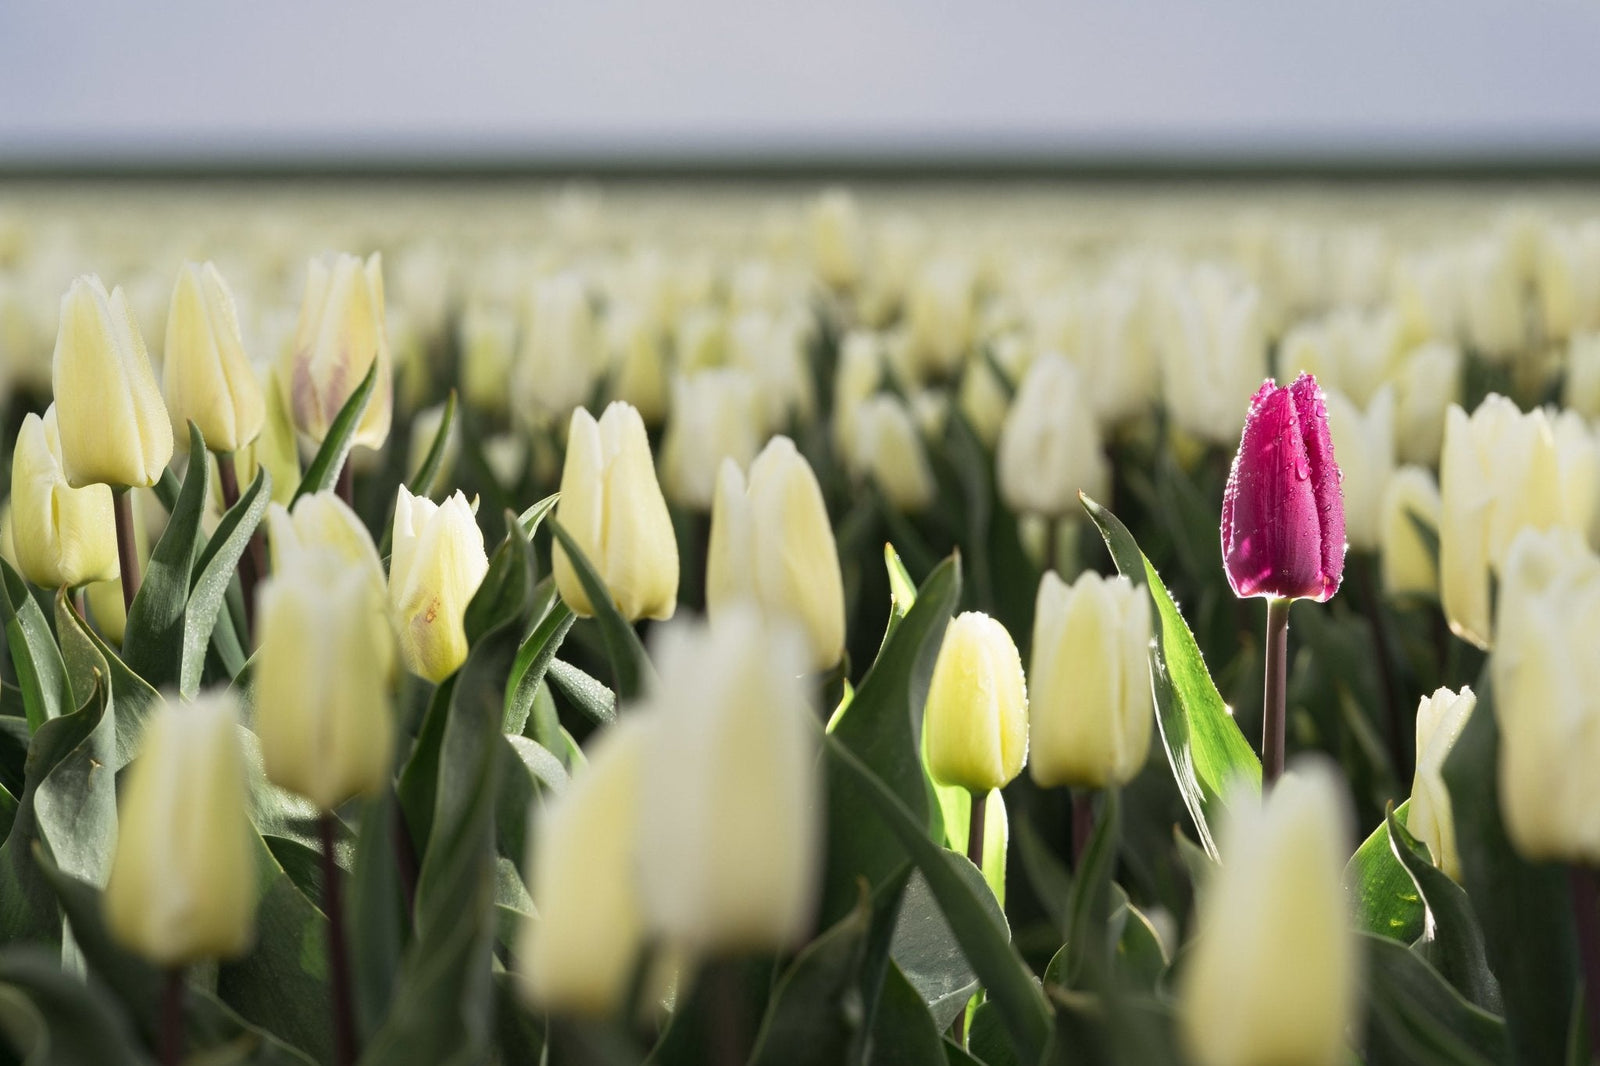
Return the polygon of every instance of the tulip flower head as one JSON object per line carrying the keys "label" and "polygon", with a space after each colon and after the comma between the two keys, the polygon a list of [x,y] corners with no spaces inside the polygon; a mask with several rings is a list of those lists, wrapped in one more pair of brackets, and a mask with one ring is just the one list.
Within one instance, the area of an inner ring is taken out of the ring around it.
{"label": "tulip flower head", "polygon": [[208,261],[202,265],[187,262],[180,271],[168,311],[163,376],[164,393],[177,440],[187,441],[186,423],[191,420],[200,428],[209,449],[230,453],[256,440],[266,420],[264,390],[245,353],[233,295],[216,266]]}
{"label": "tulip flower head", "polygon": [[1443,766],[1476,706],[1476,697],[1472,689],[1464,687],[1458,693],[1442,687],[1420,701],[1416,717],[1416,765],[1407,820],[1408,829],[1428,846],[1436,865],[1453,879],[1461,880],[1461,865],[1456,840],[1450,796],[1442,776]]}
{"label": "tulip flower head", "polygon": [[15,564],[26,579],[45,588],[73,587],[117,578],[119,571],[111,489],[102,484],[71,488],[62,469],[55,406],[50,407],[43,417],[31,413],[24,418],[12,458],[10,527]]}
{"label": "tulip flower head", "polygon": [[1346,544],[1341,484],[1328,427],[1326,405],[1313,376],[1303,373],[1290,387],[1279,387],[1269,378],[1253,397],[1238,451],[1230,471],[1222,509],[1221,535],[1226,574],[1236,596],[1326,601],[1337,591],[1342,577]]}
{"label": "tulip flower head", "polygon": [[954,618],[946,629],[930,679],[923,719],[924,746],[930,771],[937,782],[966,788],[979,795],[1005,786],[1019,774],[1026,760],[1028,744],[1028,705],[1026,683],[1020,656],[1008,632],[998,620],[978,612],[966,612]]}
{"label": "tulip flower head", "polygon": [[467,659],[468,643],[464,628],[464,612],[489,568],[482,533],[466,498],[459,490],[441,505],[421,496],[412,495],[404,485],[398,489],[389,585],[391,604],[399,628],[400,646],[407,669],[435,683],[451,675]]}
{"label": "tulip flower head", "polygon": [[376,253],[364,261],[350,254],[313,259],[308,266],[306,289],[293,342],[284,352],[278,375],[285,405],[298,429],[313,441],[323,442],[335,418],[375,363],[379,366],[373,395],[354,433],[354,444],[373,449],[381,447],[388,438],[393,406],[393,377],[385,319],[381,257]]}

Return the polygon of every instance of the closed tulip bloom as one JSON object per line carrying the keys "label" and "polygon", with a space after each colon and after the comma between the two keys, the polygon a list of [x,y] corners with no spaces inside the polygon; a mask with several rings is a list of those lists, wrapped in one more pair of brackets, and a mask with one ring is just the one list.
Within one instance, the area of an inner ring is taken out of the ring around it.
{"label": "closed tulip bloom", "polygon": [[1600,761],[1600,659],[1593,654],[1593,635],[1600,630],[1600,561],[1571,529],[1528,530],[1517,535],[1501,573],[1496,623],[1496,645],[1490,663],[1494,707],[1500,729],[1499,784],[1506,829],[1513,845],[1529,860],[1558,860],[1589,865],[1600,863],[1600,777],[1593,769]]}
{"label": "closed tulip bloom", "polygon": [[931,773],[938,783],[962,787],[981,795],[1005,786],[1019,774],[1028,756],[1028,690],[1019,654],[1005,627],[991,616],[971,611],[954,618],[946,629],[929,684],[923,718],[924,748]]}
{"label": "closed tulip bloom", "polygon": [[395,638],[381,594],[361,567],[353,567],[334,549],[308,549],[291,554],[291,564],[259,587],[257,617],[259,648],[254,672],[256,727],[268,779],[313,803],[322,811],[331,811],[355,795],[370,794],[388,783],[395,737],[389,699],[395,664]]}
{"label": "closed tulip bloom", "polygon": [[1065,357],[1048,353],[1035,361],[1022,381],[1000,434],[996,456],[1000,496],[1013,511],[1055,517],[1082,513],[1078,503],[1079,491],[1103,499],[1110,482],[1110,467],[1102,451],[1094,415],[1086,403],[1079,374]]}
{"label": "closed tulip bloom", "polygon": [[906,316],[909,333],[910,354],[922,378],[941,379],[950,375],[959,368],[971,342],[974,328],[974,295],[976,280],[973,264],[961,255],[945,254],[926,262],[917,272],[906,301]]}
{"label": "closed tulip bloom", "polygon": [[666,415],[668,400],[668,379],[663,337],[659,328],[646,316],[628,306],[610,308],[607,318],[606,332],[611,364],[609,390],[612,397],[633,404],[648,425],[659,425]]}
{"label": "closed tulip bloom", "polygon": [[386,580],[377,550],[368,531],[353,510],[330,490],[305,495],[296,501],[292,511],[277,503],[269,504],[266,514],[272,568],[275,573],[293,566],[292,555],[305,550],[331,550],[349,565],[364,571],[378,589],[385,588]]}
{"label": "closed tulip bloom", "polygon": [[1380,388],[1364,412],[1341,393],[1325,392],[1329,429],[1341,476],[1340,488],[1344,506],[1346,537],[1350,548],[1374,552],[1380,544],[1383,495],[1395,466],[1393,390],[1386,386]]}
{"label": "closed tulip bloom", "polygon": [[1395,434],[1397,455],[1400,461],[1432,467],[1438,463],[1442,445],[1446,415],[1449,406],[1460,401],[1462,354],[1453,344],[1431,343],[1417,348],[1401,364],[1395,376],[1396,398]]}
{"label": "closed tulip bloom", "polygon": [[1441,505],[1438,487],[1431,472],[1420,466],[1403,466],[1392,475],[1384,491],[1380,535],[1380,565],[1384,592],[1393,597],[1414,596],[1438,600],[1439,578],[1436,551],[1425,540],[1415,524],[1419,520],[1438,535]]}
{"label": "closed tulip bloom", "polygon": [[1600,442],[1586,419],[1574,411],[1562,411],[1552,419],[1552,432],[1556,450],[1563,512],[1563,524],[1586,538],[1593,547],[1600,541],[1600,481]]}
{"label": "closed tulip bloom", "polygon": [[31,413],[24,418],[13,453],[9,524],[16,565],[26,579],[45,588],[75,587],[118,577],[119,569],[111,488],[100,483],[74,489],[67,481],[62,467],[55,407],[51,405],[43,418]]}
{"label": "closed tulip bloom", "polygon": [[459,490],[442,504],[411,494],[403,484],[397,494],[389,584],[390,602],[398,626],[402,658],[408,670],[436,683],[453,674],[466,659],[468,647],[464,626],[464,612],[489,568],[481,530],[466,498]]}
{"label": "closed tulip bloom", "polygon": [[810,222],[813,256],[818,275],[826,284],[839,289],[848,288],[860,279],[866,254],[866,238],[855,200],[847,190],[831,189],[822,195],[812,209]]}
{"label": "closed tulip bloom", "polygon": [[937,488],[922,439],[906,405],[893,395],[879,393],[861,403],[854,413],[854,452],[847,457],[853,471],[871,481],[895,509],[904,513],[917,513],[926,509],[934,500]]}
{"label": "closed tulip bloom", "polygon": [[233,295],[214,263],[187,263],[181,268],[168,311],[163,373],[164,394],[176,437],[187,440],[186,425],[191,420],[199,428],[209,449],[230,453],[253,441],[262,430],[266,415],[263,389],[244,351]]}
{"label": "closed tulip bloom", "polygon": [[751,462],[764,441],[764,420],[756,379],[746,371],[733,368],[716,368],[673,379],[671,414],[662,444],[662,485],[675,503],[702,511],[711,509],[718,473],[724,459],[731,459],[742,468]]}
{"label": "closed tulip bloom", "polygon": [[517,333],[516,316],[503,308],[486,305],[470,305],[460,315],[457,337],[460,354],[460,375],[462,398],[466,404],[483,411],[505,412],[509,401],[507,384],[515,361]]}
{"label": "closed tulip bloom", "polygon": [[[582,407],[573,412],[556,516],[603,580],[619,612],[628,620],[669,618],[675,611],[679,572],[678,551],[671,520],[656,477],[646,430],[636,409],[617,401],[608,406],[598,422]],[[595,611],[560,543],[552,548],[554,578],[562,599],[580,616],[590,617]]]}
{"label": "closed tulip bloom", "polygon": [[375,253],[366,260],[347,254],[312,259],[308,265],[307,282],[296,331],[277,372],[285,404],[297,429],[318,444],[324,440],[335,418],[376,362],[378,368],[374,391],[352,439],[354,444],[377,450],[387,441],[393,410],[393,373],[386,327],[381,255]]}
{"label": "closed tulip bloom", "polygon": [[733,460],[724,460],[713,509],[709,538],[706,581],[706,608],[713,618],[740,602],[754,602],[769,614],[787,617],[802,624],[809,640],[811,670],[824,670],[836,664],[843,655],[845,630],[842,578],[834,535],[815,473],[788,437],[774,437],[750,467],[748,483]]}
{"label": "closed tulip bloom", "polygon": [[1174,281],[1166,288],[1160,335],[1160,355],[1165,394],[1172,399],[1168,411],[1178,428],[1201,439],[1220,443],[1230,440],[1237,426],[1237,400],[1259,380],[1266,367],[1266,343],[1259,290],[1230,273],[1207,264]]}
{"label": "closed tulip bloom", "polygon": [[1492,393],[1470,417],[1454,404],[1448,412],[1440,474],[1441,500],[1440,541],[1441,603],[1453,632],[1485,649],[1491,645],[1490,579],[1499,573],[1514,536],[1523,528],[1545,529],[1561,524],[1565,517],[1559,461],[1549,420],[1541,410],[1524,415],[1510,399]]}
{"label": "closed tulip bloom", "polygon": [[1222,510],[1222,543],[1226,574],[1238,597],[1309,598],[1323,603],[1337,591],[1342,577],[1345,551],[1345,524],[1339,472],[1330,437],[1325,402],[1313,376],[1301,375],[1291,387],[1278,387],[1269,378],[1253,397],[1238,451],[1229,474]]}
{"label": "closed tulip bloom", "polygon": [[1450,796],[1442,776],[1443,766],[1476,705],[1476,697],[1471,688],[1465,686],[1458,693],[1442,687],[1419,702],[1416,719],[1416,764],[1407,819],[1407,829],[1428,846],[1435,864],[1454,880],[1461,880],[1461,867],[1453,820]]}
{"label": "closed tulip bloom", "polygon": [[1069,587],[1054,571],[1044,574],[1038,590],[1029,676],[1028,739],[1030,774],[1040,786],[1109,787],[1124,785],[1142,769],[1149,749],[1153,718],[1153,699],[1149,669],[1150,622],[1148,593],[1123,577],[1106,578],[1087,570]]}
{"label": "closed tulip bloom", "polygon": [[116,847],[104,898],[108,928],[117,941],[158,966],[180,966],[207,959],[236,957],[253,943],[257,897],[256,846],[249,816],[249,771],[241,745],[234,697],[217,691],[186,705],[163,704],[147,718],[138,756],[126,772],[119,808]]}
{"label": "closed tulip bloom", "polygon": [[881,386],[884,375],[884,339],[879,333],[857,329],[846,333],[840,342],[837,368],[835,373],[833,395],[833,431],[835,448],[847,458],[856,453],[855,427],[856,423],[855,413]]}
{"label": "closed tulip bloom", "polygon": [[648,928],[666,942],[695,956],[782,950],[802,942],[812,922],[821,867],[823,793],[818,775],[815,712],[804,672],[808,658],[803,637],[793,627],[764,621],[752,608],[733,608],[706,624],[683,622],[664,628],[654,649],[662,681],[645,710],[660,715],[641,786],[639,878]]}
{"label": "closed tulip bloom", "polygon": [[266,468],[271,479],[271,496],[274,501],[287,506],[295,498],[301,478],[301,471],[296,433],[281,392],[276,383],[276,371],[270,366],[258,366],[255,371],[264,396],[265,412],[262,430],[256,438],[235,455],[236,476],[241,485],[252,483],[260,468]]}
{"label": "closed tulip bloom", "polygon": [[1313,764],[1283,776],[1263,801],[1241,796],[1228,810],[1219,842],[1224,860],[1199,902],[1196,935],[1179,981],[1178,1022],[1183,1041],[1197,1066],[1333,1066],[1348,1059],[1344,1035],[1356,1008],[1357,943],[1342,882],[1348,835],[1340,782],[1332,771]]}
{"label": "closed tulip bloom", "polygon": [[587,754],[587,765],[560,796],[537,809],[527,878],[538,913],[522,925],[516,956],[530,1002],[541,1009],[561,1013],[611,1017],[621,1008],[644,945],[644,924],[637,866],[642,776],[653,753],[656,716],[630,713],[600,735]]}
{"label": "closed tulip bloom", "polygon": [[603,343],[586,286],[578,274],[568,273],[539,280],[533,288],[513,380],[516,400],[520,409],[559,417],[591,400],[603,369]]}
{"label": "closed tulip bloom", "polygon": [[145,346],[122,288],[107,293],[98,276],[77,278],[61,302],[60,322],[53,359],[53,388],[58,417],[63,468],[70,485],[151,486],[159,479],[173,453],[172,427]]}

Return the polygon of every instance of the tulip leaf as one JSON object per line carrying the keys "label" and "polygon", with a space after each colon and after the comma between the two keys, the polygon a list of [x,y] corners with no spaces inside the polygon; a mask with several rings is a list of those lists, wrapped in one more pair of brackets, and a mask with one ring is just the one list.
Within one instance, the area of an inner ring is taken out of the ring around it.
{"label": "tulip leaf", "polygon": [[14,945],[0,952],[0,1031],[30,1064],[65,1063],[93,1063],[97,1066],[145,1066],[147,1060],[134,1050],[136,1039],[124,1014],[99,984],[90,984],[64,969],[53,953],[38,945]]}
{"label": "tulip leaf", "polygon": [[944,1045],[942,1031],[921,995],[898,966],[891,962],[885,975],[872,1028],[872,1066],[920,1066],[941,1061]]}
{"label": "tulip leaf", "polygon": [[[918,727],[932,668],[946,626],[959,600],[961,582],[958,559],[954,555],[937,566],[923,584],[904,619],[896,627],[847,706],[829,726],[832,738],[862,761],[926,829],[938,812],[921,761]],[[822,908],[823,920],[835,920],[851,906],[857,877],[864,876],[876,888],[901,865],[889,829],[878,819],[860,812],[872,809],[861,796],[859,785],[848,775],[828,775],[828,856]]]}
{"label": "tulip leaf", "polygon": [[1230,787],[1245,787],[1260,791],[1261,763],[1238,727],[1211,678],[1194,637],[1159,576],[1124,525],[1113,514],[1082,493],[1079,498],[1100,531],[1119,571],[1135,583],[1148,587],[1154,609],[1151,672],[1161,736],[1176,783],[1208,855],[1220,860],[1212,827],[1224,806]]}
{"label": "tulip leaf", "polygon": [[436,688],[425,712],[410,755],[401,770],[397,787],[397,793],[406,828],[419,854],[426,850],[431,834],[433,813],[440,768],[440,750],[456,682],[457,675],[451,675]]}
{"label": "tulip leaf", "polygon": [[[72,927],[74,938],[93,972],[118,996],[148,1046],[156,1046],[162,976],[158,968],[118,946],[106,928],[100,891],[56,867],[46,856],[39,855],[39,863]],[[187,984],[184,997],[185,1033],[191,1055],[209,1050],[222,1054],[229,1048],[252,1048],[247,1057],[227,1060],[258,1064],[309,1064],[320,1059],[274,1035],[281,1030],[252,1023],[224,1002],[221,996],[197,982]],[[298,1002],[299,1011],[324,1013],[325,1003],[320,998]],[[262,924],[259,935],[288,935],[285,930]],[[290,990],[279,988],[277,993],[287,1005],[291,999]]]}
{"label": "tulip leaf", "polygon": [[551,516],[547,520],[552,532],[566,554],[593,609],[615,677],[617,698],[623,701],[635,699],[643,694],[646,684],[654,680],[654,671],[643,646],[632,626],[619,612],[605,584],[579,546],[556,518]]}
{"label": "tulip leaf", "polygon": [[304,495],[334,489],[351,449],[354,435],[375,391],[380,361],[374,360],[365,376],[349,397],[329,427],[327,434],[305,472],[290,504],[290,509]]}
{"label": "tulip leaf", "polygon": [[409,483],[417,495],[430,496],[439,488],[436,484],[443,462],[457,413],[458,399],[456,390],[452,388],[448,393],[439,426],[421,464]]}
{"label": "tulip leaf", "polygon": [[[1344,878],[1347,891],[1353,898],[1356,927],[1362,931],[1388,937],[1408,946],[1423,934],[1426,908],[1411,877],[1401,863],[1392,846],[1387,821],[1378,825],[1352,856],[1346,868]],[[1394,811],[1403,822],[1409,812],[1409,798]]]}
{"label": "tulip leaf", "polygon": [[1489,969],[1484,950],[1482,933],[1465,892],[1432,862],[1425,846],[1413,837],[1392,809],[1385,814],[1392,850],[1414,882],[1429,912],[1424,937],[1413,947],[1472,1004],[1492,1013],[1501,1010],[1501,998],[1497,981]]}
{"label": "tulip leaf", "polygon": [[871,923],[870,898],[863,883],[857,904],[845,917],[811,941],[779,978],[761,1025],[750,1061],[751,1066],[826,1066],[853,1061],[852,1052],[862,1043],[862,1019],[859,1003],[858,976],[864,962]]}
{"label": "tulip leaf", "polygon": [[183,617],[183,635],[179,676],[179,691],[186,698],[192,698],[199,690],[207,649],[228,589],[242,557],[270,502],[271,482],[266,466],[262,466],[253,482],[221,519],[195,565],[193,582]]}
{"label": "tulip leaf", "polygon": [[517,519],[518,525],[523,529],[523,534],[531,540],[534,535],[547,516],[553,511],[560,498],[560,493],[556,492],[545,497],[525,510]]}
{"label": "tulip leaf", "polygon": [[827,738],[825,747],[830,769],[851,781],[882,820],[901,849],[922,872],[967,959],[1005,1023],[1006,1028],[1023,1062],[1039,1062],[1050,1042],[1052,1026],[1050,1007],[1029,969],[1010,941],[1009,933],[977,871],[966,859],[944,849],[929,838],[924,820],[913,813],[894,791],[874,774],[867,764],[834,735]]}
{"label": "tulip leaf", "polygon": [[547,670],[549,680],[559,689],[573,708],[598,725],[606,725],[616,720],[616,695],[602,683],[581,669],[558,659],[552,659]]}
{"label": "tulip leaf", "polygon": [[[978,990],[978,980],[928,884],[927,878],[915,869],[907,883],[889,952],[896,966],[913,987],[929,1011],[939,1031],[947,1030]],[[963,876],[971,871],[963,867]],[[1004,922],[1003,912],[997,919]]]}
{"label": "tulip leaf", "polygon": [[575,619],[569,607],[558,599],[551,606],[519,649],[508,678],[504,721],[508,723],[526,721],[532,708],[539,686]]}
{"label": "tulip leaf", "polygon": [[1112,929],[1113,901],[1112,882],[1121,830],[1120,802],[1117,789],[1105,790],[1098,819],[1082,858],[1082,865],[1074,877],[1066,906],[1067,923],[1064,968],[1054,976],[1063,987],[1080,990],[1088,987],[1091,975],[1110,974],[1118,931]]}
{"label": "tulip leaf", "polygon": [[4,579],[0,592],[0,611],[4,612],[5,636],[16,672],[29,731],[34,734],[46,721],[73,712],[76,707],[59,650],[44,613],[20,576],[7,561],[0,560],[0,578]]}
{"label": "tulip leaf", "polygon": [[1499,765],[1499,725],[1493,710],[1494,693],[1486,671],[1476,686],[1477,704],[1444,764],[1443,775],[1450,797],[1462,870],[1462,882],[1482,928],[1487,959],[1500,984],[1505,1010],[1506,1030],[1517,1062],[1561,1062],[1577,978],[1576,935],[1572,921],[1568,880],[1560,865],[1528,863],[1516,853],[1504,830]]}
{"label": "tulip leaf", "polygon": [[534,586],[531,554],[527,540],[513,529],[506,537],[489,560],[487,572],[464,610],[463,626],[469,645],[474,645],[486,634],[510,622],[520,622],[530,608]]}
{"label": "tulip leaf", "polygon": [[410,917],[397,849],[398,834],[404,832],[403,817],[393,791],[386,789],[362,802],[349,883],[348,913],[353,992],[359,1032],[374,1032],[388,1012],[410,927]]}
{"label": "tulip leaf", "polygon": [[185,479],[165,531],[151,553],[150,560],[128,613],[122,656],[130,668],[156,689],[179,683],[185,640],[185,615],[201,534],[200,525],[209,490],[209,465],[202,435],[191,421],[189,425],[189,455]]}
{"label": "tulip leaf", "polygon": [[[1370,1066],[1492,1066],[1509,1061],[1506,1025],[1501,1019],[1472,1005],[1420,956],[1389,937],[1363,932],[1357,936],[1366,956],[1367,1008],[1368,1013],[1366,1059]],[[1551,1034],[1558,1048],[1565,1031]],[[1561,1061],[1552,1059],[1519,1061]]]}

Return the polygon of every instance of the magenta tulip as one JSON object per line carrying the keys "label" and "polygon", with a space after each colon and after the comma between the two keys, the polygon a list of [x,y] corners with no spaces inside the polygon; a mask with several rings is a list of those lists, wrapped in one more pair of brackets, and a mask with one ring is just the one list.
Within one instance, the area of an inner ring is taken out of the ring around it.
{"label": "magenta tulip", "polygon": [[1321,602],[1330,598],[1340,586],[1345,556],[1345,523],[1339,471],[1333,453],[1324,400],[1313,376],[1303,373],[1290,387],[1279,387],[1269,378],[1252,398],[1239,449],[1228,477],[1222,512],[1221,535],[1226,574],[1236,596],[1282,599],[1308,598]]}

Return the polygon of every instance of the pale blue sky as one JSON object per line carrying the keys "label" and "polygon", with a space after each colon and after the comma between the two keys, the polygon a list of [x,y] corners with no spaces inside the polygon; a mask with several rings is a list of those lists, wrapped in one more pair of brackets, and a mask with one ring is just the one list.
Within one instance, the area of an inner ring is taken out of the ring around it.
{"label": "pale blue sky", "polygon": [[277,0],[271,3],[0,0],[0,163],[67,159],[212,161],[258,157],[312,161],[450,154],[478,157],[844,155],[1035,153],[1281,156],[1307,152],[1397,156],[1600,154],[1600,0],[1194,0],[1102,0],[1098,3],[823,0],[791,4],[735,0],[407,3],[397,0]]}

